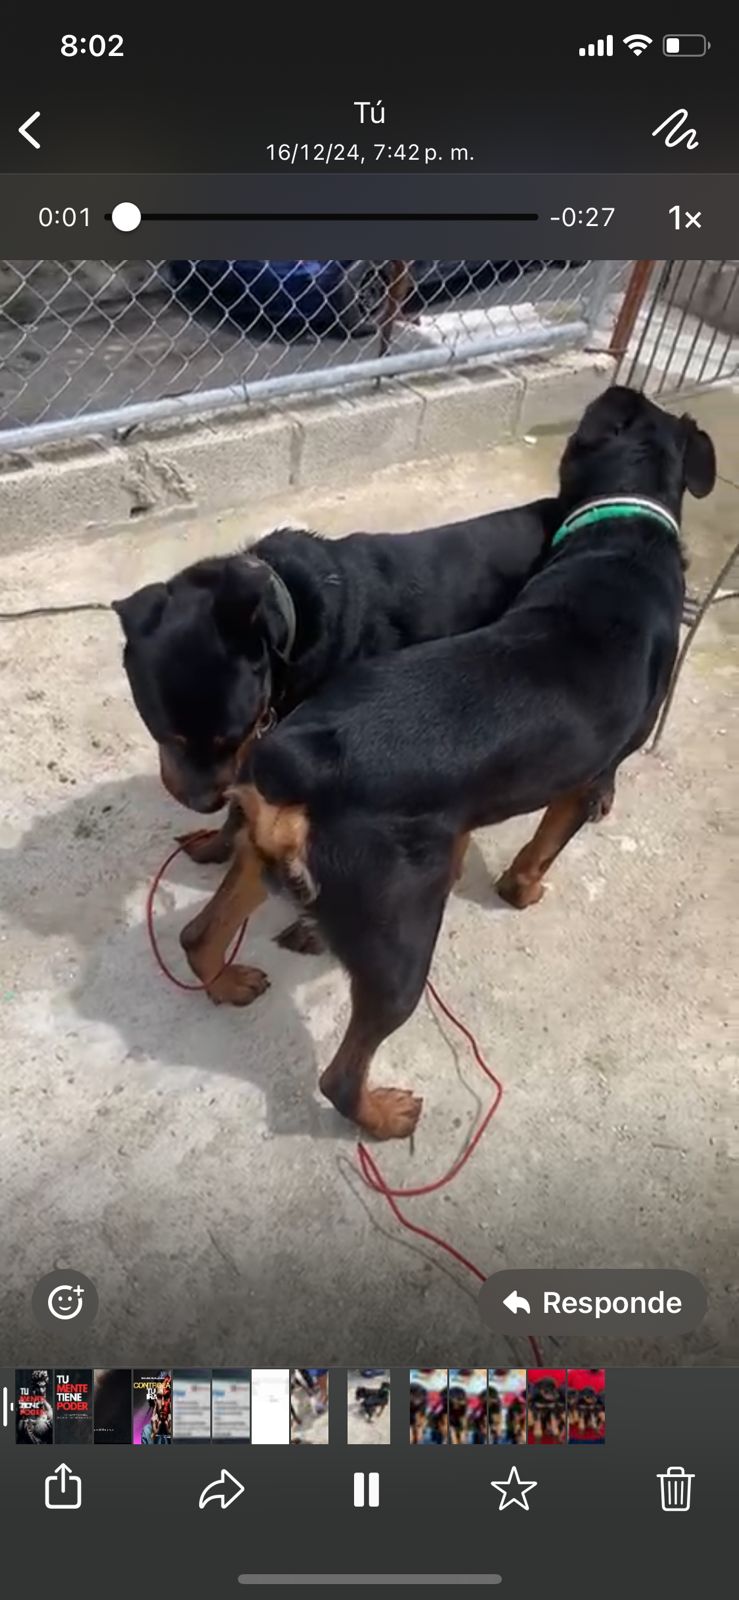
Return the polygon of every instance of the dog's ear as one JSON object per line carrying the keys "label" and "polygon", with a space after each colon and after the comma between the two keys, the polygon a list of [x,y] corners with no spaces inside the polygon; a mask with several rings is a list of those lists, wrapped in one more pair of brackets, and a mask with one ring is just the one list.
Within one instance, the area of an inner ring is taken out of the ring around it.
{"label": "dog's ear", "polygon": [[269,569],[264,564],[245,558],[227,562],[213,598],[213,616],[219,633],[228,647],[238,654],[248,655],[261,654],[263,647],[265,605],[271,585]]}
{"label": "dog's ear", "polygon": [[266,564],[247,556],[235,563],[230,563],[224,573],[213,601],[214,618],[222,638],[233,651],[248,657],[262,657],[266,646],[279,653],[284,652],[289,644],[289,626],[276,594],[274,575]]}
{"label": "dog's ear", "polygon": [[684,439],[684,468],[685,486],[694,497],[702,498],[708,495],[714,488],[717,472],[715,448],[709,435],[697,425],[693,418],[686,414],[680,418],[680,425]]}
{"label": "dog's ear", "polygon": [[111,607],[119,617],[126,640],[150,634],[161,619],[168,593],[166,584],[156,583],[143,587],[122,600],[114,600]]}

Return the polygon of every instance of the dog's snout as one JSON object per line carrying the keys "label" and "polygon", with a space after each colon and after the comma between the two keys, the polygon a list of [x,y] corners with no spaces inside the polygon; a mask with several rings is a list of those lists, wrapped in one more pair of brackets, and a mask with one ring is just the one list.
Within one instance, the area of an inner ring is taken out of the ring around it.
{"label": "dog's snout", "polygon": [[187,764],[166,746],[161,745],[159,751],[161,781],[170,795],[187,809],[203,814],[211,814],[221,809],[225,803],[224,789],[222,785],[204,782],[202,776],[191,770]]}

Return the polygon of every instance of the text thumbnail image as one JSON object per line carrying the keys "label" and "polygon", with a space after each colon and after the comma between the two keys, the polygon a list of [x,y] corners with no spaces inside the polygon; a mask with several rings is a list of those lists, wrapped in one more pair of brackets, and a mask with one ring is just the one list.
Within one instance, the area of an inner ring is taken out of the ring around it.
{"label": "text thumbnail image", "polygon": [[606,1430],[605,1399],[605,1371],[601,1369],[569,1369],[567,1375],[568,1443],[604,1443]]}
{"label": "text thumbnail image", "polygon": [[290,1369],[252,1369],[252,1443],[256,1445],[271,1444],[288,1444],[290,1440]]}
{"label": "text thumbnail image", "polygon": [[212,1440],[246,1443],[250,1441],[252,1433],[252,1369],[213,1369],[212,1376]]}
{"label": "text thumbnail image", "polygon": [[329,1443],[329,1374],[327,1369],[292,1369],[290,1383],[290,1443],[324,1445]]}
{"label": "text thumbnail image", "polygon": [[172,1371],[145,1372],[136,1369],[133,1374],[133,1441],[135,1445],[172,1444]]}
{"label": "text thumbnail image", "polygon": [[526,1440],[526,1369],[490,1369],[488,1375],[488,1436],[490,1444],[524,1444]]}
{"label": "text thumbnail image", "polygon": [[93,1422],[95,1444],[131,1444],[131,1422],[132,1402],[131,1369],[96,1369],[94,1375]]}
{"label": "text thumbnail image", "polygon": [[350,1369],[348,1373],[347,1412],[347,1444],[389,1444],[391,1436],[391,1415],[390,1406],[391,1384],[389,1369]]}
{"label": "text thumbnail image", "polygon": [[48,1369],[16,1369],[16,1437],[18,1443],[32,1445],[52,1444],[54,1436],[54,1418],[51,1400],[52,1388],[52,1372]]}
{"label": "text thumbnail image", "polygon": [[448,1370],[435,1369],[410,1369],[410,1443],[416,1445],[446,1445],[448,1438],[447,1392],[448,1388]]}
{"label": "text thumbnail image", "polygon": [[92,1442],[93,1415],[93,1372],[88,1369],[75,1369],[63,1370],[57,1369],[54,1378],[54,1437],[56,1445],[79,1444],[88,1444]]}
{"label": "text thumbnail image", "polygon": [[487,1369],[451,1369],[449,1373],[448,1402],[448,1419],[449,1441],[452,1445],[469,1444],[485,1444],[487,1440],[487,1396],[488,1376]]}
{"label": "text thumbnail image", "polygon": [[527,1369],[527,1436],[529,1444],[565,1444],[567,1440],[566,1377],[565,1369]]}
{"label": "text thumbnail image", "polygon": [[174,1370],[172,1385],[172,1432],[175,1443],[188,1443],[209,1441],[211,1437],[211,1374],[209,1370],[187,1369]]}

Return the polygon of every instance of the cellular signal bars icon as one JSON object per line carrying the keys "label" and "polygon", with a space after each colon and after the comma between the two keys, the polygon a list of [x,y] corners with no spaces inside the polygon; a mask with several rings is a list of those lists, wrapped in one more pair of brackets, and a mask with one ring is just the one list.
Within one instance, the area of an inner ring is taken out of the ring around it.
{"label": "cellular signal bars icon", "polygon": [[612,57],[614,53],[614,36],[611,34],[607,34],[605,39],[601,38],[596,41],[585,46],[579,47],[579,55],[582,57],[601,57],[605,56]]}

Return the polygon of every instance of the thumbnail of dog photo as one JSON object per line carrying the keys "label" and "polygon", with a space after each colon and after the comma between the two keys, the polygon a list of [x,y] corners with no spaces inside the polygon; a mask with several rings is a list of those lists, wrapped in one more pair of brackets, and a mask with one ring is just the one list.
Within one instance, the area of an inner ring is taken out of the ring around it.
{"label": "thumbnail of dog photo", "polygon": [[96,1369],[94,1375],[93,1410],[93,1444],[131,1444],[131,1373],[129,1369]]}
{"label": "thumbnail of dog photo", "polygon": [[391,1439],[391,1417],[390,1406],[391,1382],[389,1369],[350,1369],[348,1373],[347,1416],[347,1441],[349,1445],[360,1444],[389,1444]]}
{"label": "thumbnail of dog photo", "polygon": [[448,1404],[448,1420],[449,1440],[451,1444],[485,1444],[487,1440],[487,1369],[451,1369],[449,1373]]}
{"label": "thumbnail of dog photo", "polygon": [[448,1441],[448,1369],[410,1369],[410,1443],[414,1445],[445,1445]]}
{"label": "thumbnail of dog photo", "polygon": [[153,1373],[139,1370],[133,1372],[133,1444],[141,1445],[172,1444],[172,1372],[161,1370]]}
{"label": "thumbnail of dog photo", "polygon": [[191,1369],[180,1369],[173,1372],[172,1393],[172,1436],[176,1443],[208,1442],[211,1437],[211,1370]]}
{"label": "thumbnail of dog photo", "polygon": [[55,1443],[59,1445],[74,1444],[88,1444],[92,1442],[93,1408],[93,1374],[91,1369],[70,1369],[66,1371],[56,1370],[54,1383]]}
{"label": "thumbnail of dog photo", "polygon": [[605,1369],[569,1369],[567,1375],[567,1397],[568,1443],[581,1443],[604,1444],[606,1432],[605,1397]]}
{"label": "thumbnail of dog photo", "polygon": [[290,1443],[297,1444],[326,1445],[329,1441],[329,1369],[292,1369],[290,1377]]}
{"label": "thumbnail of dog photo", "polygon": [[488,1369],[488,1439],[490,1444],[526,1444],[526,1385],[527,1375],[525,1369]]}
{"label": "thumbnail of dog photo", "polygon": [[565,1369],[529,1369],[527,1373],[527,1439],[530,1444],[565,1444],[567,1439],[566,1374]]}
{"label": "thumbnail of dog photo", "polygon": [[54,1419],[51,1401],[52,1387],[52,1372],[48,1369],[16,1369],[16,1439],[18,1443],[26,1445],[52,1444],[54,1439]]}

